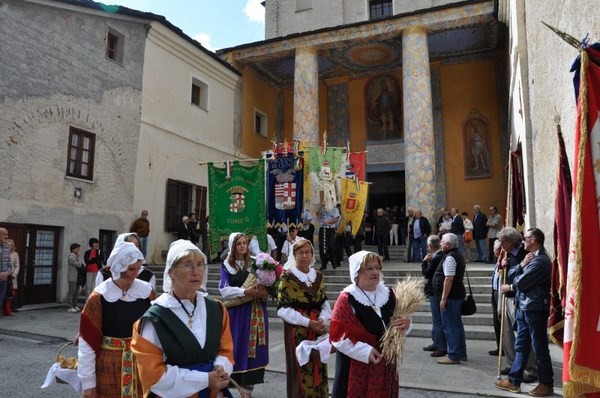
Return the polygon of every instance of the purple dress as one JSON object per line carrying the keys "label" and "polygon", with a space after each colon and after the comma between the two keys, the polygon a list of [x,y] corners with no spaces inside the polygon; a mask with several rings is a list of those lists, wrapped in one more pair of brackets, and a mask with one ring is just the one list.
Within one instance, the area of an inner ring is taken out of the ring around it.
{"label": "purple dress", "polygon": [[[233,342],[235,366],[233,370],[232,377],[237,383],[243,386],[248,386],[264,383],[264,372],[268,362],[268,317],[265,300],[256,299],[237,306],[228,306],[227,310],[229,315],[231,331]],[[249,274],[248,270],[243,270],[234,275],[227,270],[226,266],[222,264],[219,289],[227,287],[241,287]]]}

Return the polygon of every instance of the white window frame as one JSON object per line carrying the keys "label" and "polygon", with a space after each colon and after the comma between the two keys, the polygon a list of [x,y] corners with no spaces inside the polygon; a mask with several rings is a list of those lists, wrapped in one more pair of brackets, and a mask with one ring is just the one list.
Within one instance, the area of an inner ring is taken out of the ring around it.
{"label": "white window frame", "polygon": [[[108,25],[105,37],[105,47],[104,49],[105,53],[105,57],[111,61],[115,62],[120,65],[123,65],[124,56],[125,36],[117,30],[109,26]],[[115,36],[117,39],[117,45],[115,51],[115,57],[110,59],[109,55],[108,44],[109,38],[109,34]]]}
{"label": "white window frame", "polygon": [[[189,93],[190,97],[189,100],[191,104],[200,108],[206,111],[210,110],[209,109],[209,85],[198,77],[192,76]],[[194,85],[200,87],[200,92],[199,103],[193,103],[191,96]]]}

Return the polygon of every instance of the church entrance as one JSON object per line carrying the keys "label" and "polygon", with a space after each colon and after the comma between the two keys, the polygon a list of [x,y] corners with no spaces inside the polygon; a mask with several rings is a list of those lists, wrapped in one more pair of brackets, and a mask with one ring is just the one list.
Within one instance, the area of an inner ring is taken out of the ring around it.
{"label": "church entrance", "polygon": [[405,205],[405,171],[387,171],[385,172],[377,172],[367,173],[367,180],[371,183],[369,187],[368,209],[371,213],[378,208],[392,208],[397,205],[398,209]]}

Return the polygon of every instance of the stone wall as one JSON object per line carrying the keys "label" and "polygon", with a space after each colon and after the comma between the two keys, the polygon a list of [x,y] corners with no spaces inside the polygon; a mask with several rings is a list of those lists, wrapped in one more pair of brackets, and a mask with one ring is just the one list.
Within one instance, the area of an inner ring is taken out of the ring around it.
{"label": "stone wall", "polygon": [[[79,242],[85,248],[90,237],[97,237],[100,229],[122,231],[129,226],[133,204],[134,173],[140,122],[143,55],[146,31],[143,24],[129,19],[70,6],[62,7],[58,2],[56,8],[23,1],[8,0],[0,3],[0,35],[2,42],[0,93],[0,157],[2,165],[0,169],[0,220],[20,224],[52,225],[62,228],[59,251],[59,269],[72,242]],[[93,181],[70,178],[66,176],[69,127],[75,127],[95,134],[95,160]],[[104,40],[109,27],[124,36],[125,44],[122,65],[105,57]],[[66,291],[66,274],[59,271],[57,299]],[[82,188],[83,194],[79,199],[74,196],[74,188]]]}
{"label": "stone wall", "polygon": [[[555,124],[553,120],[555,113],[559,113],[571,169],[573,168],[574,144],[574,133],[576,121],[576,106],[572,81],[573,74],[569,72],[570,66],[578,54],[576,49],[572,47],[541,23],[543,21],[581,40],[588,32],[592,43],[600,40],[600,33],[597,22],[600,16],[600,11],[592,2],[553,0],[524,2],[525,6],[518,6],[519,0],[500,1],[501,17],[509,24],[512,44],[510,56],[513,72],[511,78],[511,88],[522,81],[523,106],[521,110],[526,116],[523,129],[516,137],[523,143],[526,154],[526,169],[529,173],[526,186],[529,206],[527,220],[529,225],[541,228],[548,236],[546,247],[550,250],[554,218],[554,203],[558,157],[558,145]],[[511,117],[514,131],[519,119],[519,107],[512,106],[516,110]],[[510,101],[519,101],[514,94]]]}

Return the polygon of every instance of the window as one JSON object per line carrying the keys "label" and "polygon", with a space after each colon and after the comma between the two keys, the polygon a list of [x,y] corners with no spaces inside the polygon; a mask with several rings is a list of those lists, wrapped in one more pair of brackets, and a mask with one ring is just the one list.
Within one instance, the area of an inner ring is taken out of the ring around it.
{"label": "window", "polygon": [[117,232],[113,230],[106,230],[100,229],[99,234],[99,247],[103,256],[104,264],[107,261],[113,248],[116,241],[117,236]]}
{"label": "window", "polygon": [[191,97],[191,103],[205,110],[208,110],[208,85],[200,80],[196,78],[192,78]]}
{"label": "window", "polygon": [[105,56],[110,59],[120,64],[124,63],[123,62],[124,36],[113,29],[109,27],[107,33],[105,41],[106,48],[105,52]]}
{"label": "window", "polygon": [[370,11],[369,17],[371,20],[376,19],[392,16],[393,12],[392,1],[390,0],[369,0],[369,13]]}
{"label": "window", "polygon": [[255,109],[254,122],[254,129],[255,133],[259,134],[264,137],[268,137],[267,128],[267,116],[266,114]]}
{"label": "window", "polygon": [[95,134],[72,127],[70,129],[68,151],[67,176],[91,180],[93,179],[94,158],[95,146]]}
{"label": "window", "polygon": [[177,230],[179,224],[183,216],[187,216],[189,213],[194,212],[193,201],[194,185],[175,180],[169,179],[167,181],[165,219],[165,230],[169,232],[173,232]]}
{"label": "window", "polygon": [[296,0],[296,9],[297,13],[299,11],[309,10],[312,9],[312,0]]}

